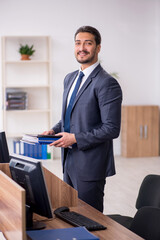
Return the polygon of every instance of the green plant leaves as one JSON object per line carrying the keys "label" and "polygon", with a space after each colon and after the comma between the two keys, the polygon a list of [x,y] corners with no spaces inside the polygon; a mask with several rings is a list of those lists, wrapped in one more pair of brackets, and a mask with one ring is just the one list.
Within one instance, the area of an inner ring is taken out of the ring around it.
{"label": "green plant leaves", "polygon": [[24,45],[20,44],[19,53],[21,54],[25,54],[30,56],[34,54],[33,53],[36,51],[32,48],[34,47],[33,44],[30,48],[28,45],[29,44]]}

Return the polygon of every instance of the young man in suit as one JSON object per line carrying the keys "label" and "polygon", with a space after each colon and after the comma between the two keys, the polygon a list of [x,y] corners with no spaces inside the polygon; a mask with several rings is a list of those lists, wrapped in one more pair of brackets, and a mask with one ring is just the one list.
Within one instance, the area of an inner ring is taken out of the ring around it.
{"label": "young man in suit", "polygon": [[[98,61],[98,57],[101,47],[101,36],[97,29],[89,26],[84,26],[79,28],[75,34],[75,56],[80,65],[80,69],[67,75],[64,80],[64,88],[62,112],[62,119],[49,131],[44,132],[44,134],[54,134],[63,136],[60,139],[49,145],[62,148],[62,161],[64,176],[64,181],[76,189],[77,189],[79,198],[91,205],[103,213],[103,203],[104,189],[106,181],[106,177],[111,176],[115,174],[115,168],[113,150],[113,139],[119,137],[121,118],[121,112],[122,92],[118,82],[103,69]],[[79,77],[80,72],[83,72],[80,80]],[[79,81],[80,86],[75,85]]]}

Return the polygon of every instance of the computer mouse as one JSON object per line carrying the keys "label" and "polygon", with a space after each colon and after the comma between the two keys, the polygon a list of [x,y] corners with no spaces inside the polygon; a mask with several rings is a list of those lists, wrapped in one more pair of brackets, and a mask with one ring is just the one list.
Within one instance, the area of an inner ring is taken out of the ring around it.
{"label": "computer mouse", "polygon": [[55,214],[62,212],[66,212],[70,211],[68,207],[64,206],[62,207],[60,207],[55,210],[54,213]]}

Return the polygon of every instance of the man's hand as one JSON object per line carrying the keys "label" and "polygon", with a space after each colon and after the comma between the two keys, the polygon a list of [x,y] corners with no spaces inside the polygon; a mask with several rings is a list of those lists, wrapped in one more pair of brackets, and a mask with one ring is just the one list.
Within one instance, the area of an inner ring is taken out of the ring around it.
{"label": "man's hand", "polygon": [[54,142],[50,144],[50,146],[61,147],[66,148],[73,145],[75,142],[76,144],[76,139],[74,134],[65,132],[61,132],[55,135],[56,136],[62,136],[59,140],[55,141]]}
{"label": "man's hand", "polygon": [[54,129],[53,131],[52,129],[48,131],[44,131],[43,133],[40,134],[43,135],[55,135]]}

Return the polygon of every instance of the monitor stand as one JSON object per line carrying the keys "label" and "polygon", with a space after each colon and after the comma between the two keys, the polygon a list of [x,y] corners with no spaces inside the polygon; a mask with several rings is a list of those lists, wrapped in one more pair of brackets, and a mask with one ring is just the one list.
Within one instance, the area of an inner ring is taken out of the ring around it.
{"label": "monitor stand", "polygon": [[37,230],[44,229],[46,226],[44,222],[33,221],[33,211],[30,206],[26,205],[26,230]]}

